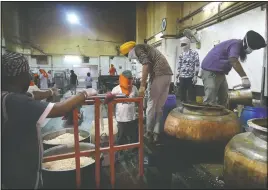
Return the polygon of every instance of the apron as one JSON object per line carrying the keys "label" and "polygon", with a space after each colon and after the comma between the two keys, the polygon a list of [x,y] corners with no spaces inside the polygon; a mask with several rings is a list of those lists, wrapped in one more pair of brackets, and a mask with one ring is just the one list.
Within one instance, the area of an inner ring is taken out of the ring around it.
{"label": "apron", "polygon": [[[9,94],[13,94],[5,91],[4,90],[1,94],[2,100],[2,109],[3,119],[4,121],[2,127],[3,125],[2,132],[8,120],[8,116],[6,106],[6,99]],[[43,183],[42,177],[40,163],[39,166],[39,168],[37,174],[36,183],[34,189],[38,189],[38,188],[42,187]],[[1,184],[1,188],[4,189],[9,189],[3,184]],[[40,153],[41,155],[40,144],[39,146],[39,157],[41,156]],[[39,159],[39,163],[42,162]],[[41,183],[38,182],[40,181]]]}

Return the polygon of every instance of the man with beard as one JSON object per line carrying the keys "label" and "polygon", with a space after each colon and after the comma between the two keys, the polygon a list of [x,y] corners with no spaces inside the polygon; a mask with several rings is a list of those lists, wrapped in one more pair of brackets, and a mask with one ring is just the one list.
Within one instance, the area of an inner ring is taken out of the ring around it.
{"label": "man with beard", "polygon": [[163,54],[159,51],[151,46],[147,44],[136,44],[133,40],[120,46],[120,54],[127,55],[129,59],[137,59],[142,65],[142,73],[141,84],[139,90],[139,96],[143,97],[146,89],[145,89],[148,76],[149,74],[149,82],[147,87],[148,93],[148,98],[146,114],[147,118],[146,119],[147,132],[146,132],[145,136],[150,143],[156,143],[160,140],[159,136],[162,131],[161,124],[161,120],[163,113],[162,109],[166,101],[168,96],[171,79],[173,73],[169,64],[167,60]]}
{"label": "man with beard", "polygon": [[[240,61],[242,62],[246,61],[247,55],[251,53],[253,50],[257,50],[262,48],[266,46],[265,40],[261,35],[254,31],[250,30],[246,34],[243,40],[239,39],[233,39],[225,41],[215,46],[207,55],[204,59],[201,66],[202,70],[201,77],[203,81],[205,93],[204,103],[212,105],[218,104],[226,107],[228,99],[228,86],[225,75],[227,75],[233,67],[238,74],[241,78],[242,82],[242,87],[246,88],[250,88],[251,84],[248,78],[241,65]],[[218,101],[215,100],[218,96]]]}

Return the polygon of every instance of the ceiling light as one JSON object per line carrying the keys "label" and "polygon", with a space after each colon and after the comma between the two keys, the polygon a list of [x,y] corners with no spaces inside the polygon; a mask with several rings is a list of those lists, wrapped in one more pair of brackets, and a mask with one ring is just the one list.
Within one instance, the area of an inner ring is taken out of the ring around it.
{"label": "ceiling light", "polygon": [[73,14],[75,13],[69,13],[71,14],[67,14],[67,20],[72,24],[78,24],[79,23],[79,19],[78,19],[77,15]]}

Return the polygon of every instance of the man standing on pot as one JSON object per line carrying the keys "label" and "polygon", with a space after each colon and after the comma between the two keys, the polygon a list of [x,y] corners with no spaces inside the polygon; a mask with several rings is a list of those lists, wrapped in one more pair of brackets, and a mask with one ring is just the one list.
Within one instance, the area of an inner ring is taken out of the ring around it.
{"label": "man standing on pot", "polygon": [[124,55],[128,54],[128,59],[137,59],[142,65],[142,74],[141,83],[139,91],[139,96],[144,96],[146,83],[149,73],[149,83],[147,88],[148,92],[148,98],[146,114],[147,115],[146,120],[147,131],[144,137],[148,138],[149,142],[156,142],[159,140],[160,128],[160,124],[162,116],[162,109],[168,96],[171,81],[171,77],[173,74],[168,62],[163,54],[161,54],[158,50],[147,44],[137,44],[132,41],[124,44],[120,46],[120,53]]}
{"label": "man standing on pot", "polygon": [[188,94],[188,100],[192,101],[192,102],[196,101],[195,85],[197,81],[197,77],[199,70],[199,64],[200,66],[199,57],[197,51],[191,49],[190,46],[190,41],[187,37],[181,41],[182,54],[179,57],[177,71],[177,86],[179,82],[180,84],[180,98],[182,102],[188,101],[187,100],[187,92]]}
{"label": "man standing on pot", "polygon": [[[245,88],[250,88],[251,84],[248,78],[241,65],[240,61],[242,62],[246,61],[247,55],[251,53],[252,51],[260,49],[266,46],[265,40],[261,35],[254,31],[248,31],[243,39],[233,39],[225,41],[215,46],[207,55],[204,59],[201,66],[202,70],[201,76],[203,81],[205,93],[205,97],[204,102],[213,105],[219,104],[226,107],[228,100],[228,86],[225,75],[227,75],[233,67],[238,74],[241,78],[242,82],[241,86]],[[218,98],[218,101],[215,99]]]}

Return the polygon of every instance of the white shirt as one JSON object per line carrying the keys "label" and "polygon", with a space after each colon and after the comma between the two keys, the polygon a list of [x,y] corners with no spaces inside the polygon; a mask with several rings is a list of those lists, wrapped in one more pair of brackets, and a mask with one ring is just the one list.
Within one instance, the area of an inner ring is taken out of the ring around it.
{"label": "white shirt", "polygon": [[40,89],[47,89],[48,87],[48,78],[44,77],[43,74],[40,74]]}
{"label": "white shirt", "polygon": [[[116,118],[117,122],[127,122],[132,121],[136,119],[136,108],[135,103],[119,103],[117,104],[116,105]],[[132,90],[129,96],[130,98],[137,97],[138,95],[138,91],[136,87],[136,86],[133,85]],[[122,91],[120,85],[117,85],[117,86],[113,88],[112,93],[122,93]]]}
{"label": "white shirt", "polygon": [[50,73],[46,73],[48,74],[48,80],[51,84],[52,82],[52,75]]}
{"label": "white shirt", "polygon": [[92,80],[93,82],[92,78],[87,76],[85,80],[86,84],[86,88],[88,86],[92,86]]}

